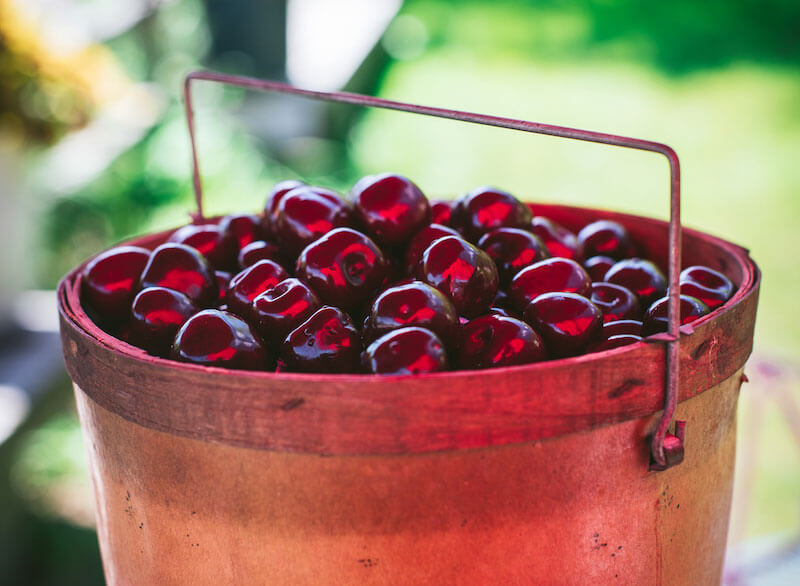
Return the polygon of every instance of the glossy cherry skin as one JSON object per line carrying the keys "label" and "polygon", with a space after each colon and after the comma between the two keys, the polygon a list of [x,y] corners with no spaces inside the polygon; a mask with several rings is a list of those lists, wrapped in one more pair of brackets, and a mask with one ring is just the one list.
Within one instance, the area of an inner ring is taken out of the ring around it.
{"label": "glossy cherry skin", "polygon": [[250,319],[252,312],[252,303],[255,298],[274,287],[289,276],[283,267],[271,260],[261,260],[240,272],[231,279],[226,301],[230,311],[245,319]]}
{"label": "glossy cherry skin", "polygon": [[513,277],[522,269],[544,259],[549,258],[549,251],[538,237],[527,231],[514,228],[498,228],[487,233],[481,238],[478,244],[492,259],[497,266],[501,287],[506,287]]}
{"label": "glossy cherry skin", "polygon": [[575,261],[564,258],[554,257],[537,262],[523,269],[514,276],[508,289],[508,294],[513,307],[522,313],[532,300],[544,293],[555,292],[565,292],[588,296],[591,290],[591,279],[584,269]]}
{"label": "glossy cherry skin", "polygon": [[463,327],[459,355],[459,364],[462,369],[478,369],[520,365],[547,359],[547,352],[541,337],[526,323],[520,320],[495,314],[477,317]]}
{"label": "glossy cherry skin", "polygon": [[572,293],[545,293],[533,300],[524,311],[524,319],[541,335],[550,354],[557,357],[573,356],[582,353],[588,345],[601,339],[603,318],[600,309],[585,297]]}
{"label": "glossy cherry skin", "polygon": [[263,231],[260,224],[261,221],[259,217],[253,214],[241,213],[227,215],[220,220],[219,227],[226,239],[234,243],[237,251],[239,251],[249,244],[263,238]]}
{"label": "glossy cherry skin", "polygon": [[225,299],[230,286],[230,282],[233,277],[232,273],[225,271],[216,270],[214,273],[218,288],[218,295],[217,300],[220,304],[225,302]]}
{"label": "glossy cherry skin", "polygon": [[425,249],[432,243],[439,238],[446,236],[459,236],[458,231],[446,226],[432,223],[415,234],[409,242],[406,248],[404,265],[405,263],[406,274],[413,275]]}
{"label": "glossy cherry skin", "polygon": [[199,307],[208,307],[214,304],[218,297],[218,289],[216,277],[211,267],[205,257],[193,247],[178,243],[165,243],[156,248],[152,253],[140,279],[141,288],[154,287],[164,287],[178,291],[184,294]]}
{"label": "glossy cherry skin", "polygon": [[590,345],[586,350],[587,353],[604,351],[636,343],[643,340],[642,336],[626,334],[612,336]]}
{"label": "glossy cherry skin", "polygon": [[594,282],[591,286],[590,300],[601,309],[604,315],[604,322],[624,320],[637,320],[641,318],[642,312],[637,296],[625,287],[605,282]]}
{"label": "glossy cherry skin", "polygon": [[666,294],[667,284],[666,278],[659,268],[651,261],[639,258],[631,258],[618,261],[605,275],[605,281],[623,286],[630,290],[639,297],[642,307],[648,307],[652,302]]}
{"label": "glossy cherry skin", "polygon": [[638,320],[618,320],[616,321],[608,321],[603,324],[602,334],[605,339],[613,336],[626,335],[642,336],[642,322]]}
{"label": "glossy cherry skin", "polygon": [[438,224],[448,226],[450,224],[454,202],[450,200],[430,200],[431,216],[431,224]]}
{"label": "glossy cherry skin", "polygon": [[559,224],[547,218],[540,216],[535,216],[532,220],[529,228],[531,232],[540,238],[547,248],[552,257],[561,257],[575,260],[580,258],[578,251],[578,243],[576,235],[572,232]]}
{"label": "glossy cherry skin", "polygon": [[[662,332],[668,331],[668,297],[663,297],[653,303],[645,313],[643,320],[642,335],[647,336]],[[709,308],[705,303],[693,297],[682,294],[680,296],[680,326],[694,321],[700,317],[709,313]]]}
{"label": "glossy cherry skin", "polygon": [[113,325],[126,321],[129,316],[131,303],[139,287],[139,279],[150,258],[150,250],[132,246],[118,246],[98,255],[88,262],[82,271],[81,284],[82,302],[90,308],[106,325]]}
{"label": "glossy cherry skin", "polygon": [[436,288],[450,299],[459,314],[468,317],[474,317],[485,313],[491,305],[498,289],[498,275],[496,266],[489,256],[483,251],[459,237],[447,236],[436,240],[426,249],[417,267],[416,275],[418,279]]}
{"label": "glossy cherry skin", "polygon": [[509,193],[492,187],[485,186],[476,189],[464,195],[455,203],[451,218],[452,225],[458,229],[468,241],[477,243],[483,235],[494,229],[503,227],[520,228],[525,229],[530,225],[532,214],[530,208]]}
{"label": "glossy cherry skin", "polygon": [[341,308],[346,311],[351,311],[364,305],[382,284],[389,268],[381,251],[375,243],[364,234],[349,228],[339,228],[329,232],[304,249],[297,260],[295,275],[315,291],[323,303]]}
{"label": "glossy cherry skin", "polygon": [[348,204],[342,200],[333,192],[316,187],[302,186],[292,190],[282,197],[271,225],[274,237],[286,256],[294,257],[315,240],[336,228],[349,226],[353,224],[352,212]]}
{"label": "glossy cherry skin", "polygon": [[433,287],[418,280],[405,284],[391,287],[383,291],[373,302],[369,315],[369,323],[366,334],[368,339],[375,339],[390,331],[403,327],[414,326],[426,328],[436,334],[448,347],[453,348],[458,339],[459,329],[459,317],[450,299]]}
{"label": "glossy cherry skin", "polygon": [[359,333],[348,315],[336,307],[323,306],[290,333],[283,342],[280,354],[289,371],[320,373],[339,373],[358,372],[361,349]]}
{"label": "glossy cherry skin", "polygon": [[268,346],[278,346],[288,334],[320,308],[321,304],[318,297],[307,285],[295,278],[287,278],[259,295],[253,300],[251,316],[254,328]]}
{"label": "glossy cherry skin", "polygon": [[617,261],[609,256],[594,256],[585,260],[583,265],[593,282],[603,282],[605,279],[605,275],[607,272]]}
{"label": "glossy cherry skin", "polygon": [[448,360],[444,345],[440,339],[431,331],[420,327],[404,327],[385,334],[369,345],[362,355],[361,362],[363,372],[385,375],[415,375],[425,373],[444,371],[448,369]]}
{"label": "glossy cherry skin", "polygon": [[133,344],[142,348],[152,355],[167,357],[178,330],[191,316],[198,312],[198,308],[183,294],[173,290],[160,287],[152,287],[144,289],[138,293],[133,302],[131,310],[131,318],[130,339]]}
{"label": "glossy cherry skin", "polygon": [[366,234],[380,246],[395,247],[403,245],[416,233],[430,222],[431,212],[427,198],[415,184],[401,175],[387,173],[376,175],[365,176],[356,183],[350,194],[350,200],[353,205],[356,218]]}
{"label": "glossy cherry skin", "polygon": [[627,229],[617,222],[606,220],[599,220],[586,225],[577,235],[580,256],[584,258],[601,255],[611,257],[618,260],[635,255],[635,248]]}
{"label": "glossy cherry skin", "polygon": [[237,260],[237,266],[241,269],[251,266],[260,260],[271,260],[282,265],[284,264],[284,258],[279,247],[273,243],[260,240],[256,240],[243,247],[239,252]]}
{"label": "glossy cherry skin", "polygon": [[277,214],[277,210],[281,200],[287,193],[294,189],[306,185],[302,181],[294,180],[286,180],[276,183],[268,194],[265,202],[264,213],[261,219],[261,225],[263,237],[268,237],[272,235],[272,223]]}
{"label": "glossy cherry skin", "polygon": [[237,249],[234,241],[226,236],[219,226],[210,224],[202,225],[188,225],[178,229],[170,236],[168,241],[188,245],[200,252],[208,261],[212,268],[226,270],[233,265]]}
{"label": "glossy cherry skin", "polygon": [[712,310],[716,309],[731,297],[734,291],[734,285],[724,274],[704,266],[692,266],[683,270],[680,275],[680,293],[694,297],[702,301]]}
{"label": "glossy cherry skin", "polygon": [[259,340],[245,321],[233,314],[223,311],[211,309],[199,312],[185,322],[177,334],[171,350],[171,359],[202,365],[245,370],[260,370],[269,369],[274,366],[274,360],[267,354]]}

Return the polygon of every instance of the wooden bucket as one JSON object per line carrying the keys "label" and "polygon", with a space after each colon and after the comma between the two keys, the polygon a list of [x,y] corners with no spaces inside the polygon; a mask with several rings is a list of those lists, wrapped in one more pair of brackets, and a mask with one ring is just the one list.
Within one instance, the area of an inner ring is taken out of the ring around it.
{"label": "wooden bucket", "polygon": [[[720,580],[728,526],[734,457],[736,403],[744,364],[751,350],[759,281],[759,271],[744,249],[710,236],[685,230],[684,264],[703,264],[728,274],[739,288],[722,309],[695,322],[694,333],[680,339],[680,393],[677,417],[686,421],[686,455],[682,464],[661,472],[649,471],[648,439],[663,403],[665,346],[643,343],[589,355],[510,368],[404,377],[256,373],[195,366],[155,358],[100,331],[79,304],[80,267],[65,277],[59,288],[62,339],[89,455],[104,568],[109,584],[522,584],[544,583],[711,584]],[[580,208],[534,205],[533,210],[574,229],[600,217],[620,221],[658,263],[666,261],[667,223],[656,220]],[[132,244],[153,247],[167,238],[165,233],[133,240]]]}

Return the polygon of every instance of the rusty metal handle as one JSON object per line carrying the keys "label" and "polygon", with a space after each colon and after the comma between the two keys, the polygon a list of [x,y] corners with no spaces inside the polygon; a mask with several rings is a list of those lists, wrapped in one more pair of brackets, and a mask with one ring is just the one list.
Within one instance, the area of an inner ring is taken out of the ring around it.
{"label": "rusty metal handle", "polygon": [[203,196],[196,142],[191,86],[193,81],[210,81],[247,89],[295,95],[317,100],[386,109],[526,132],[654,152],[666,157],[670,167],[670,187],[668,333],[652,340],[667,344],[667,361],[664,408],[650,442],[651,470],[663,470],[682,461],[684,449],[683,434],[685,422],[677,422],[675,435],[668,432],[677,406],[678,392],[680,319],[679,310],[679,278],[681,258],[680,189],[680,168],[678,156],[670,146],[661,143],[591,131],[493,116],[406,103],[346,92],[328,92],[304,89],[278,82],[205,71],[197,71],[187,74],[184,83],[185,108],[191,146],[194,190],[197,206],[196,220],[203,219]]}

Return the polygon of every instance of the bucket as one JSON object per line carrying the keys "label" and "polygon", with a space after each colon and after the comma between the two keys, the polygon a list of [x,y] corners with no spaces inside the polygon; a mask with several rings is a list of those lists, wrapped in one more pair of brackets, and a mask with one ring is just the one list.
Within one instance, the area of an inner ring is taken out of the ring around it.
{"label": "bucket", "polygon": [[[80,305],[81,266],[63,278],[58,291],[63,346],[88,452],[104,571],[109,584],[638,584],[712,584],[720,581],[728,527],[735,448],[736,405],[745,362],[751,351],[760,275],[745,249],[706,234],[683,229],[683,265],[701,264],[725,273],[738,287],[733,297],[670,344],[679,359],[671,364],[665,343],[641,343],[587,355],[514,367],[399,377],[250,372],[191,365],[156,358],[101,331]],[[533,211],[574,230],[600,218],[620,222],[658,265],[669,263],[674,223],[585,208],[531,204]],[[680,382],[674,416],[685,424],[683,461],[658,472],[651,464],[650,439],[671,412],[664,381],[670,363]],[[129,244],[153,248],[167,239],[170,231],[134,239]]]}

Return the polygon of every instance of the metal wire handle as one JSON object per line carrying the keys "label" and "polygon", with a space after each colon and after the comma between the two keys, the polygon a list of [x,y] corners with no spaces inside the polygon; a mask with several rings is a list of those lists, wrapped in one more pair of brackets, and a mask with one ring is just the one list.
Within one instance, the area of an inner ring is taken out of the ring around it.
{"label": "metal wire handle", "polygon": [[676,152],[666,144],[597,132],[493,116],[406,103],[346,92],[328,92],[298,88],[284,83],[206,71],[196,71],[188,74],[184,82],[185,109],[191,146],[194,190],[197,207],[196,220],[203,220],[203,193],[197,152],[191,86],[193,81],[210,81],[247,89],[295,95],[317,100],[393,110],[502,128],[653,152],[667,157],[670,169],[670,185],[668,327],[667,333],[649,339],[667,344],[667,362],[665,386],[664,408],[650,442],[651,470],[663,470],[683,461],[685,422],[677,421],[675,435],[668,432],[677,406],[678,393],[680,317],[679,310],[679,278],[681,258],[680,186],[680,164]]}

